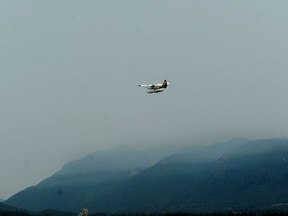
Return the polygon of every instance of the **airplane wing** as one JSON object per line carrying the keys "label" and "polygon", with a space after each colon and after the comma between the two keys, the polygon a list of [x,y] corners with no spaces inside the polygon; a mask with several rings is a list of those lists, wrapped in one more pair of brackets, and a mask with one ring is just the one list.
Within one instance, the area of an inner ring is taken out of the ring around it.
{"label": "airplane wing", "polygon": [[150,89],[156,89],[161,87],[163,85],[161,84],[145,84],[141,85],[137,85],[143,87]]}
{"label": "airplane wing", "polygon": [[153,88],[154,85],[150,84],[142,84],[144,85],[139,85],[137,86],[148,88],[149,89]]}
{"label": "airplane wing", "polygon": [[152,84],[142,84],[137,86],[143,87],[147,87],[146,88],[152,87]]}

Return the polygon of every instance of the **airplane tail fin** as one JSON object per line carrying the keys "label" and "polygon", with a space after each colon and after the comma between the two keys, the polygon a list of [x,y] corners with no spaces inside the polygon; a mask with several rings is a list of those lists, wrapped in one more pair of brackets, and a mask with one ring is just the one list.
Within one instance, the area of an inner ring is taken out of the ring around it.
{"label": "airplane tail fin", "polygon": [[163,88],[167,88],[168,84],[167,80],[164,80],[163,84],[162,85]]}

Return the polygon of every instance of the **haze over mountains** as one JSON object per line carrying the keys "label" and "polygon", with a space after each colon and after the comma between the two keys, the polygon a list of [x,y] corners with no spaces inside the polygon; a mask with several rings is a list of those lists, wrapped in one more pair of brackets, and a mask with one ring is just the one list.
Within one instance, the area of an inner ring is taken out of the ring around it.
{"label": "haze over mountains", "polygon": [[172,212],[176,211],[199,212],[238,210],[251,211],[288,209],[288,139],[272,139],[249,141],[242,139],[234,139],[227,142],[205,146],[193,146],[185,149],[167,148],[162,150],[158,148],[141,150],[137,150],[127,146],[119,147],[110,150],[100,151],[89,155],[79,160],[68,163],[61,170],[37,185],[26,189],[16,194],[3,203],[33,211],[41,211],[47,209],[52,209],[77,212],[84,207],[93,212]]}

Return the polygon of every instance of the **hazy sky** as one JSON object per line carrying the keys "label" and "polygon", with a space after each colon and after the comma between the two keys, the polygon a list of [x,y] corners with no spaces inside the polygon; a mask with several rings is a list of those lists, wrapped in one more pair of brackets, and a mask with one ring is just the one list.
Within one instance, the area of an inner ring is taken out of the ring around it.
{"label": "hazy sky", "polygon": [[[86,155],[100,149],[122,144],[139,145],[174,142],[178,145],[184,140],[191,140],[191,143],[228,139],[232,137],[259,138],[288,136],[288,59],[288,1],[284,0],[234,0],[112,0],[45,0],[0,0],[0,148],[0,169],[1,173],[0,196],[5,199],[22,189],[38,183],[58,170],[67,162]],[[165,78],[172,84],[163,93],[150,95],[136,85],[141,84],[162,82]]]}

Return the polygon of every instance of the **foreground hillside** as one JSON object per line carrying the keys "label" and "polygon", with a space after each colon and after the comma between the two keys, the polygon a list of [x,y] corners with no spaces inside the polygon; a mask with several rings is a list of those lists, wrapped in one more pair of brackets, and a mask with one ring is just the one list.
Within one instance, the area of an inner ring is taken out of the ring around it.
{"label": "foreground hillside", "polygon": [[8,205],[6,205],[0,202],[0,212],[7,211],[7,212],[10,211],[18,211],[18,209],[14,207],[12,207]]}
{"label": "foreground hillside", "polygon": [[288,211],[288,140],[282,139],[271,139],[247,142],[243,140],[234,140],[224,143],[198,148],[188,148],[184,152],[165,157],[154,165],[150,158],[129,148],[91,155],[78,161],[70,162],[59,172],[35,186],[27,189],[15,195],[4,203],[36,211],[47,209],[53,209],[77,212],[84,207],[88,208],[91,212],[176,212],[180,211],[185,212],[244,211]]}

